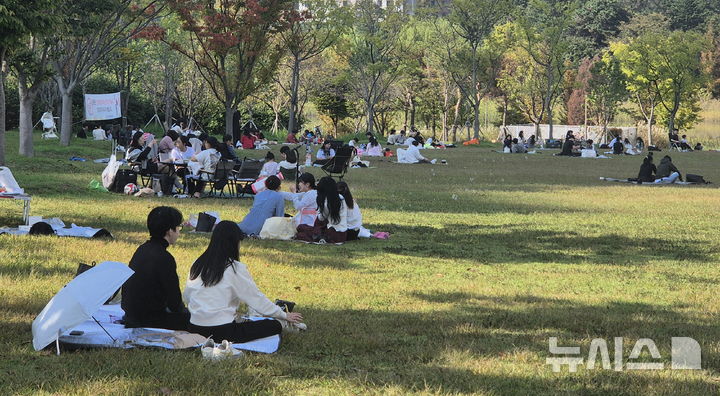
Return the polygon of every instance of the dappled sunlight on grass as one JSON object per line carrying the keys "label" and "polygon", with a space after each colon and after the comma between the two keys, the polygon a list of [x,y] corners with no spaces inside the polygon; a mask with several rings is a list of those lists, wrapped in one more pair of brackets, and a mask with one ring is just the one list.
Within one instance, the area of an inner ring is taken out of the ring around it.
{"label": "dappled sunlight on grass", "polygon": [[[145,216],[156,205],[173,205],[186,217],[207,210],[217,211],[223,219],[240,221],[252,206],[252,199],[145,199],[88,191],[88,181],[99,178],[103,165],[66,161],[73,154],[93,159],[108,155],[103,142],[74,142],[69,149],[36,140],[39,159],[9,157],[9,164],[19,182],[33,195],[32,214],[60,218],[68,224],[107,228],[115,237],[114,241],[0,235],[0,345],[5,349],[0,364],[0,391],[5,394],[137,394],[173,392],[181,394],[409,394],[711,394],[719,389],[713,368],[720,365],[717,288],[720,278],[720,234],[718,212],[720,201],[715,185],[696,187],[630,185],[602,182],[598,177],[634,177],[642,159],[623,156],[604,161],[553,157],[548,151],[535,155],[501,155],[486,147],[428,151],[424,155],[448,160],[448,165],[412,166],[371,159],[372,169],[351,169],[346,178],[363,211],[364,224],[372,231],[390,231],[390,240],[364,240],[335,247],[284,241],[247,240],[241,243],[241,258],[268,297],[296,301],[311,330],[303,334],[285,336],[279,353],[270,356],[250,354],[244,359],[208,365],[196,351],[118,350],[75,351],[58,356],[31,350],[30,323],[51,296],[72,278],[79,262],[112,260],[128,262],[136,247],[147,239]],[[684,336],[696,338],[703,347],[703,371],[621,372],[606,370],[553,373],[545,363],[550,336],[560,336],[563,345],[582,347],[585,354],[592,338],[626,337],[625,358],[638,338],[656,339],[665,364],[669,364],[670,336]],[[209,234],[185,231],[171,249],[183,284],[191,265],[207,246]],[[703,174],[706,179],[720,184],[720,153],[672,153],[675,164],[684,172]],[[19,206],[0,201],[0,226],[19,223]],[[11,154],[16,143],[8,136]]]}

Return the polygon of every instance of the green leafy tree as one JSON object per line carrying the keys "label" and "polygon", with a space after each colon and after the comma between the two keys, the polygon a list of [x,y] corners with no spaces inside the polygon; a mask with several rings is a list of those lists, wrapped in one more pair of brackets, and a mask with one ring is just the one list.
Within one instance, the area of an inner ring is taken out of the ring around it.
{"label": "green leafy tree", "polygon": [[543,0],[531,0],[518,22],[518,45],[524,49],[527,55],[542,71],[544,75],[543,82],[544,86],[543,101],[543,111],[549,125],[549,138],[553,138],[554,110],[558,97],[562,92],[562,85],[565,72],[573,65],[569,61],[572,17],[577,7],[577,1]]}
{"label": "green leafy tree", "polygon": [[362,0],[357,2],[354,9],[355,23],[351,32],[345,36],[345,43],[337,48],[341,55],[347,57],[351,75],[350,82],[363,103],[366,123],[366,132],[373,132],[375,127],[375,107],[387,93],[391,86],[399,77],[399,58],[398,54],[402,52],[400,46],[399,33],[404,20],[404,15],[397,10],[389,7],[384,9],[370,0]]}
{"label": "green leafy tree", "polygon": [[625,77],[621,69],[619,60],[610,52],[606,51],[594,64],[591,69],[591,76],[588,82],[588,100],[592,110],[595,114],[599,125],[603,126],[603,133],[606,133],[608,124],[613,120],[621,103],[628,97],[628,91],[626,86]]}
{"label": "green leafy tree", "polygon": [[241,102],[270,80],[282,53],[277,34],[287,27],[287,17],[293,4],[287,0],[248,1],[234,0],[224,0],[213,2],[200,2],[193,0],[168,0],[168,5],[178,16],[184,34],[178,38],[165,35],[164,29],[156,28],[147,35],[168,42],[175,49],[193,62],[215,97],[223,104],[225,111],[225,133],[232,134],[232,122],[234,113]]}
{"label": "green leafy tree", "polygon": [[623,24],[629,21],[630,14],[625,8],[622,0],[588,0],[579,7],[575,15],[575,20],[572,28],[571,51],[574,59],[591,58],[597,55],[603,48],[607,47],[610,40],[618,35]]}
{"label": "green leafy tree", "polygon": [[506,0],[458,0],[452,2],[448,19],[452,33],[463,41],[462,46],[457,46],[457,41],[447,40],[446,51],[449,64],[457,65],[453,70],[451,74],[457,85],[473,109],[473,129],[475,138],[479,138],[480,130],[480,103],[482,99],[493,87],[495,78],[494,72],[498,63],[493,61],[493,51],[483,51],[483,45],[496,26],[502,23],[509,17],[512,3]]}
{"label": "green leafy tree", "polygon": [[[149,1],[140,6],[133,0],[64,0],[57,3],[57,12],[63,16],[63,24],[56,28],[53,35],[49,40],[50,52],[50,63],[54,72],[53,77],[57,84],[62,100],[62,107],[60,137],[60,145],[69,145],[72,133],[72,93],[117,48],[126,46],[129,39],[142,30],[162,9],[162,3],[158,1]],[[130,82],[128,77],[123,83]]]}
{"label": "green leafy tree", "polygon": [[[13,65],[18,67],[26,84],[33,76],[37,76],[39,80],[44,80],[48,75],[36,61],[37,59],[31,51],[35,46],[39,37],[45,32],[50,31],[56,15],[46,10],[52,9],[53,1],[47,0],[5,0],[0,7],[0,165],[4,165],[5,161],[6,102],[5,93],[5,84],[7,75]],[[24,133],[20,135],[20,154],[33,156],[32,139],[32,130],[26,127]],[[42,83],[38,80],[38,86],[34,91],[36,96]],[[31,69],[41,69],[34,73]],[[30,122],[26,116],[25,124]],[[41,61],[47,59],[40,56]],[[23,108],[25,114],[28,108]]]}
{"label": "green leafy tree", "polygon": [[282,42],[289,52],[291,71],[288,130],[291,131],[297,129],[298,101],[298,95],[301,77],[302,63],[316,57],[333,44],[344,30],[349,21],[349,17],[345,7],[339,7],[333,0],[311,0],[303,2],[300,9],[291,11],[288,17],[289,25],[287,29],[279,33]]}

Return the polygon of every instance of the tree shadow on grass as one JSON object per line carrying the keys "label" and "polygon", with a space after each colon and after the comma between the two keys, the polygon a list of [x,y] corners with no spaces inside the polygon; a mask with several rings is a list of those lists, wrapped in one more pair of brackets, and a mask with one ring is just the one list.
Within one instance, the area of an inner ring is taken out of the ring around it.
{"label": "tree shadow on grass", "polygon": [[[715,323],[683,313],[674,307],[661,307],[641,303],[613,302],[596,305],[529,295],[488,297],[473,293],[417,292],[406,296],[419,302],[424,309],[418,311],[338,309],[323,309],[310,306],[301,309],[312,329],[301,335],[289,335],[277,355],[248,357],[243,361],[213,365],[214,376],[223,377],[249,365],[262,385],[256,392],[271,392],[272,382],[267,380],[279,372],[287,378],[321,383],[331,378],[352,383],[357,392],[381,393],[384,388],[399,389],[403,392],[432,391],[444,393],[551,394],[564,393],[603,394],[639,394],[660,386],[669,393],[706,394],[717,391],[717,386],[709,379],[642,375],[630,372],[618,373],[608,370],[553,375],[545,362],[548,353],[548,337],[557,336],[563,346],[581,346],[581,353],[587,357],[589,338],[627,337],[623,356],[627,359],[632,343],[639,338],[653,338],[660,350],[663,363],[669,368],[670,336],[694,337],[702,346],[710,346],[720,335]],[[156,377],[163,386],[192,393],[203,389],[204,375],[183,380],[177,373],[200,368],[198,353],[179,354],[166,351],[117,351],[97,350],[64,354],[60,368],[56,356],[40,356],[26,369],[37,374],[28,378],[42,378],[43,389],[49,392],[67,390],[67,377],[80,387],[122,372],[125,380],[144,384]],[[720,360],[717,350],[704,348],[703,367],[716,367]],[[21,362],[36,353],[28,350],[18,350],[7,357],[12,361]],[[13,333],[26,332],[27,325],[1,323],[0,327]],[[243,385],[226,382],[224,392],[241,392]],[[97,370],[82,370],[81,361],[91,361],[103,368]],[[22,304],[8,309],[24,312],[35,307]],[[136,370],[137,364],[148,365],[144,370]],[[13,386],[34,387],[32,382]]]}
{"label": "tree shadow on grass", "polygon": [[383,247],[383,251],[407,256],[473,260],[483,264],[504,263],[533,263],[538,262],[571,263],[587,262],[599,264],[624,265],[644,264],[650,261],[657,260],[691,261],[703,263],[714,262],[712,246],[704,246],[695,240],[680,238],[669,240],[658,238],[633,238],[616,234],[608,234],[597,236],[586,236],[573,231],[564,232],[528,229],[521,225],[485,226],[472,226],[464,224],[450,224],[441,228],[387,224],[379,227],[395,235],[423,235],[422,239],[412,238],[399,244]]}

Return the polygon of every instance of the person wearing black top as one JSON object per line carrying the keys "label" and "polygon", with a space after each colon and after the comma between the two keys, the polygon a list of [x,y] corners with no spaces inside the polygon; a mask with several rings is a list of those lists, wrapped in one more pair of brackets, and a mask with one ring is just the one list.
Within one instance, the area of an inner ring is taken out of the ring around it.
{"label": "person wearing black top", "polygon": [[135,273],[126,281],[122,288],[122,299],[121,306],[125,313],[124,321],[127,328],[148,327],[175,330],[186,330],[189,322],[189,313],[183,303],[179,286],[179,280],[176,271],[176,263],[173,257],[167,250],[168,246],[173,244],[177,241],[181,229],[182,215],[176,208],[161,206],[153,209],[149,214],[147,220],[147,226],[150,233],[150,239],[138,248],[130,261],[129,266]]}
{"label": "person wearing black top", "polygon": [[657,169],[653,162],[653,157],[651,152],[643,161],[643,164],[641,165],[637,179],[638,184],[645,183],[651,183],[655,181],[655,174],[657,171]]}
{"label": "person wearing black top", "polygon": [[564,142],[562,147],[562,151],[555,155],[562,156],[580,156],[580,153],[573,152],[575,145],[575,140],[574,136],[573,131],[568,131]]}
{"label": "person wearing black top", "polygon": [[240,162],[235,152],[234,148],[232,135],[226,134],[224,137],[224,143],[220,144],[218,150],[221,156],[221,159],[236,162]]}

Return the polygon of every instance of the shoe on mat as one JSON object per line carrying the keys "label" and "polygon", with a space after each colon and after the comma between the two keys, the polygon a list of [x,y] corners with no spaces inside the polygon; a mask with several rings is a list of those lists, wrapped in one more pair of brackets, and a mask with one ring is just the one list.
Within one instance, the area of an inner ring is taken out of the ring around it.
{"label": "shoe on mat", "polygon": [[234,358],[239,358],[243,356],[243,352],[232,347],[232,343],[224,339],[223,342],[217,345],[214,349],[214,355],[213,353],[214,360],[218,360]]}
{"label": "shoe on mat", "polygon": [[216,345],[212,338],[208,338],[205,343],[201,346],[201,350],[202,356],[203,358],[211,360],[214,358],[214,352]]}

